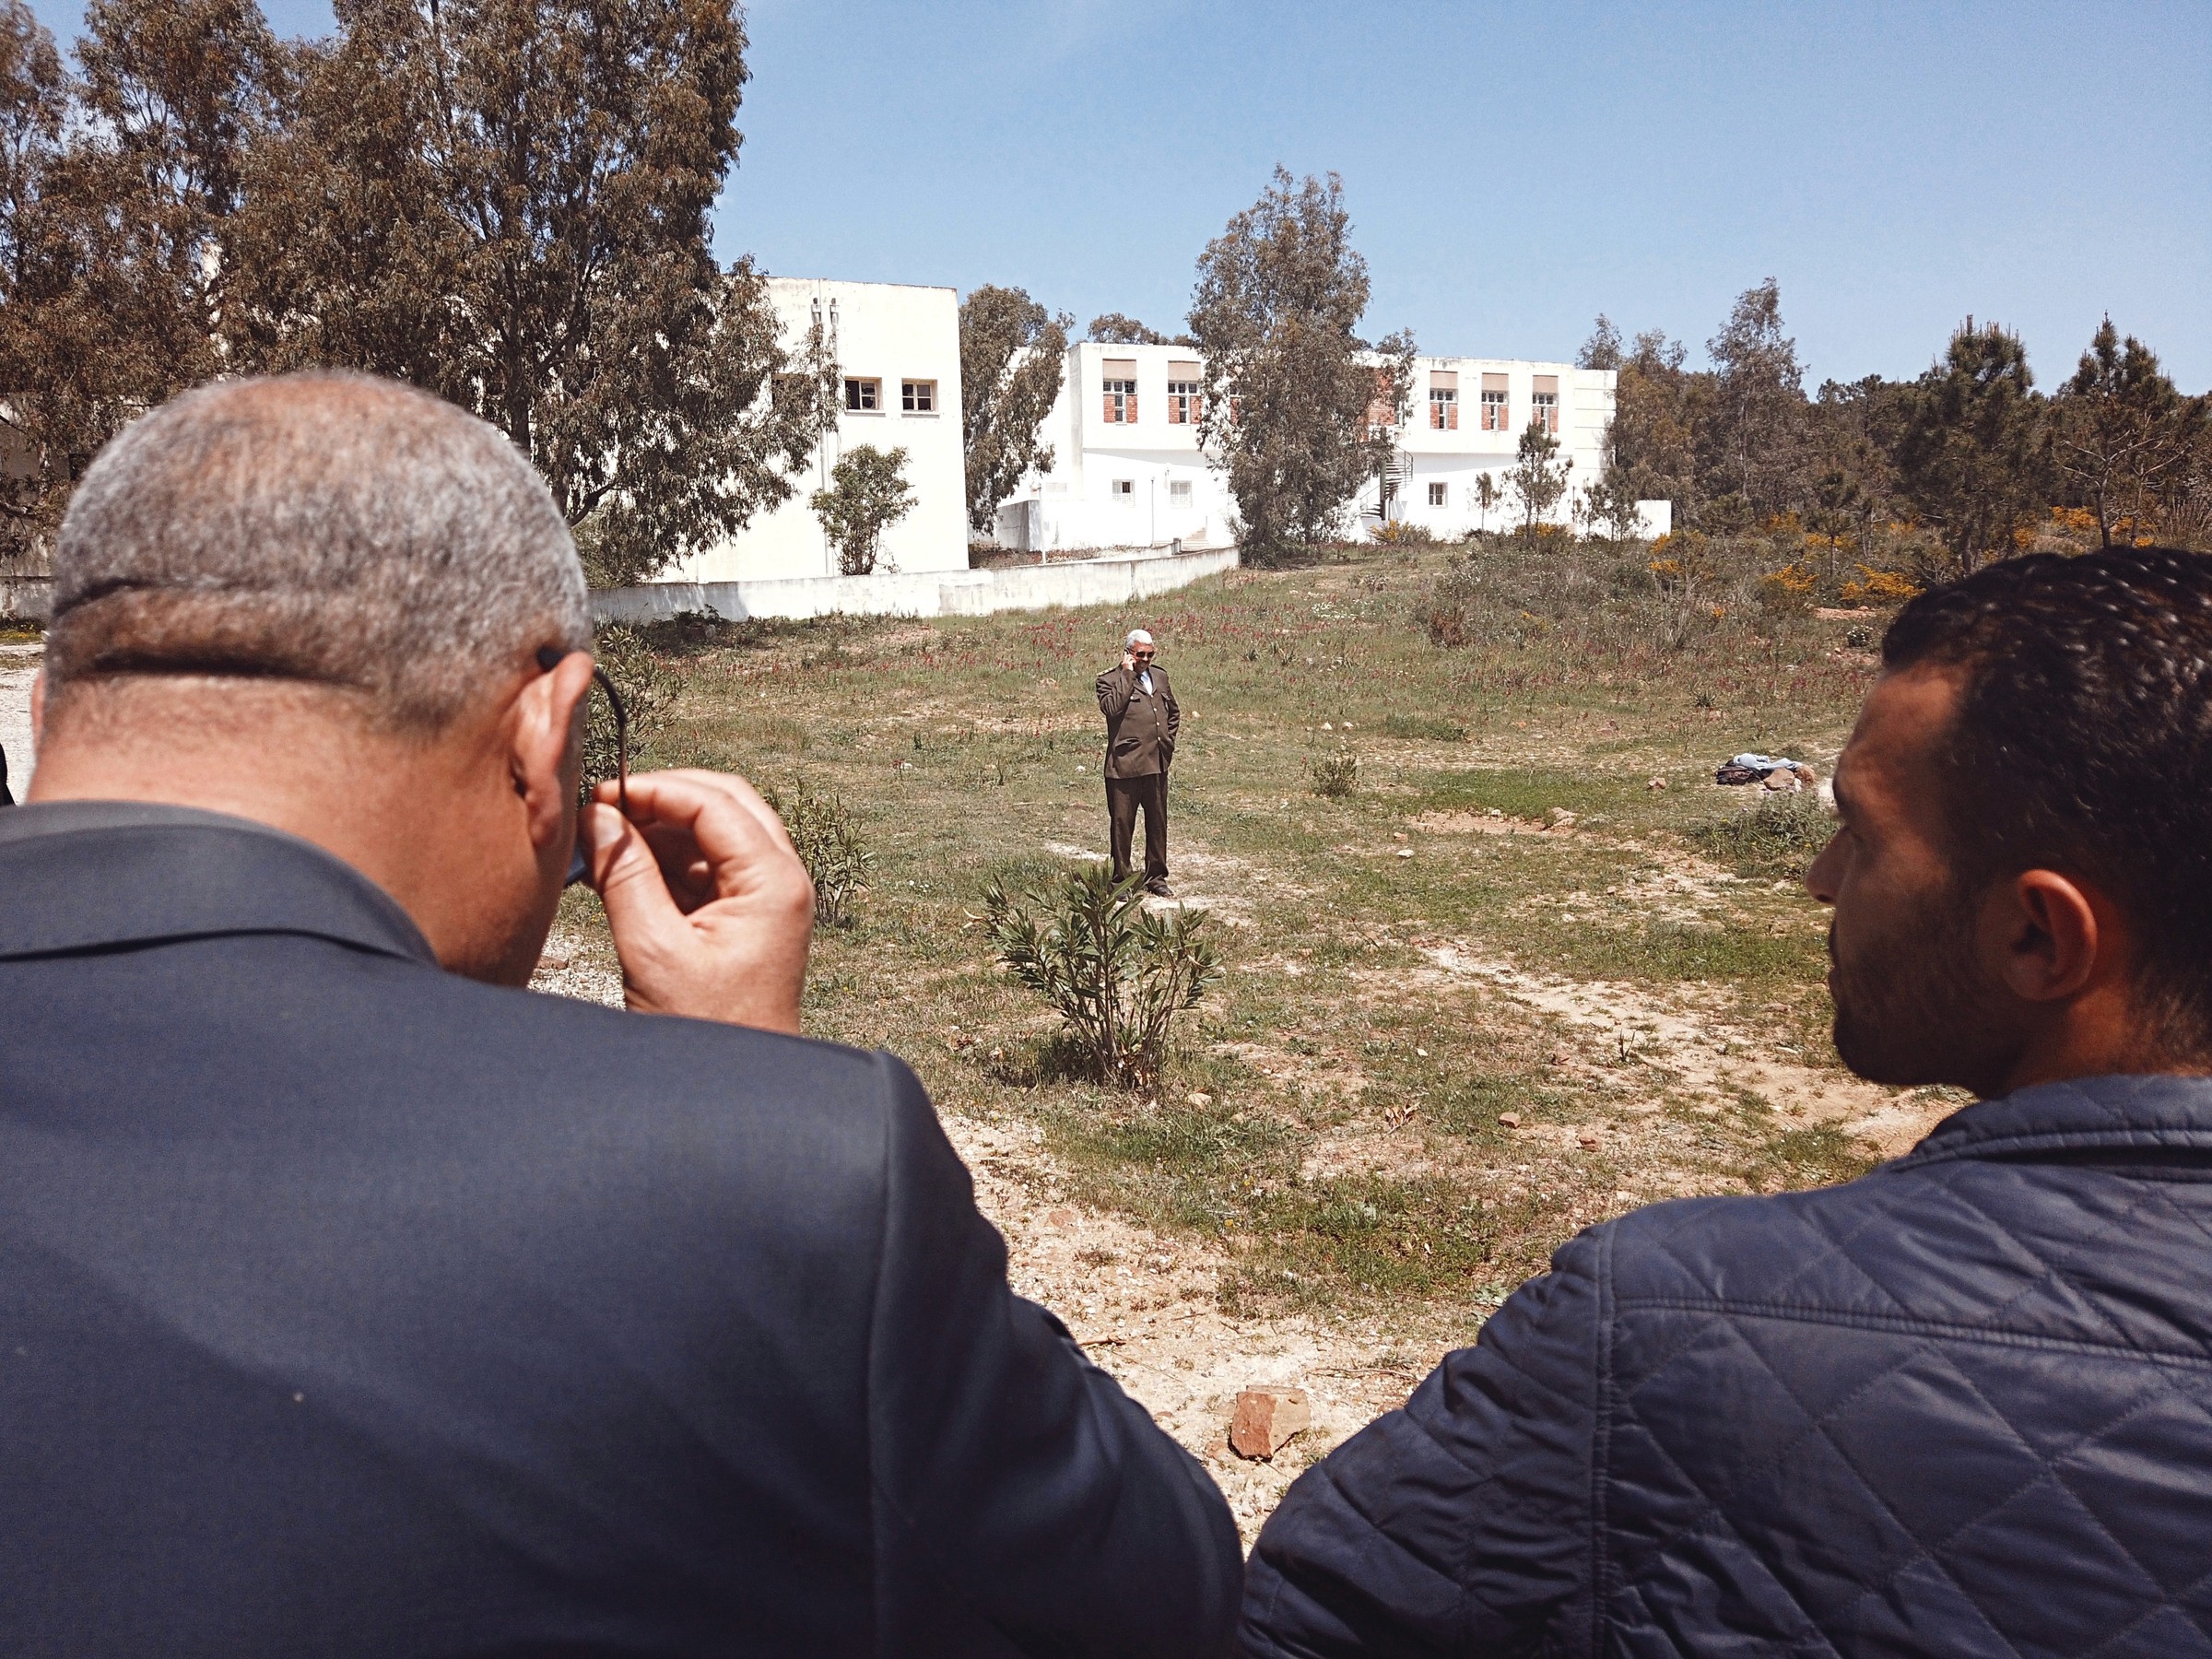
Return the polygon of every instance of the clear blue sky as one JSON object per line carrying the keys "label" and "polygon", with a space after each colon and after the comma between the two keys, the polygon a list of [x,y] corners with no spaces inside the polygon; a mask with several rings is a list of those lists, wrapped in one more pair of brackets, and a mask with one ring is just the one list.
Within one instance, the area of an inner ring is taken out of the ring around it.
{"label": "clear blue sky", "polygon": [[[1601,309],[1628,330],[1656,325],[1700,347],[1740,289],[1774,275],[1809,378],[1917,373],[1967,312],[2019,329],[2045,387],[2064,377],[2103,312],[2155,347],[2185,391],[2212,389],[2212,6],[2202,0],[2103,4],[1561,4],[1202,5],[1175,0],[1006,0],[927,5],[878,0],[757,0],[742,155],[717,223],[722,253],[751,252],[772,273],[951,285],[1015,284],[1078,319],[1118,309],[1172,333],[1187,308],[1195,255],[1282,162],[1297,172],[1338,171],[1375,283],[1369,330],[1411,326],[1426,350],[1524,357],[1570,356]],[[281,32],[328,29],[324,0],[263,0]],[[33,0],[65,39],[78,15],[68,0]]]}

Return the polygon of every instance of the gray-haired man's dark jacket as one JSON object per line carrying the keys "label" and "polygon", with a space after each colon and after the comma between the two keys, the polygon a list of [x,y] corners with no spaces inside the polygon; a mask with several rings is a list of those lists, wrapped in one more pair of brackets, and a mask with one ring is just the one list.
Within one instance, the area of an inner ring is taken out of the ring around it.
{"label": "gray-haired man's dark jacket", "polygon": [[1275,1659],[1377,1655],[1985,1655],[2174,1656],[2212,1651],[2212,1079],[2116,1076],[2036,1088],[1955,1112],[1909,1156],[1842,1186],[1772,1196],[1694,1199],[1657,1205],[1583,1232],[1394,1411],[1302,1474],[1263,1533],[1252,1560],[1242,1653]]}
{"label": "gray-haired man's dark jacket", "polygon": [[0,1652],[11,1655],[1193,1655],[1218,1652],[1233,1616],[1241,1563],[1231,1517],[1205,1473],[1082,1355],[1051,1314],[1008,1293],[1003,1250],[915,1078],[890,1057],[696,1021],[642,1017],[472,982],[440,971],[410,920],[368,880],[305,842],[209,814],[93,805],[26,806],[0,815]]}
{"label": "gray-haired man's dark jacket", "polygon": [[1180,725],[1180,712],[1164,670],[1155,665],[1148,670],[1149,692],[1136,671],[1119,665],[1098,677],[1094,689],[1108,729],[1103,775],[1111,780],[1144,777],[1169,771]]}

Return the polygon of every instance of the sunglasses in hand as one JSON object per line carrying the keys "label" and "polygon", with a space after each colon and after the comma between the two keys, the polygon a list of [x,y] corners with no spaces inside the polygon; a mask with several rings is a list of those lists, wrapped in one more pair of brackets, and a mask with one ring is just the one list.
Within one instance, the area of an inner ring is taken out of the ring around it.
{"label": "sunglasses in hand", "polygon": [[[616,724],[618,758],[618,799],[620,811],[628,814],[628,712],[613,683],[603,668],[594,664],[593,679],[607,699]],[[589,862],[580,835],[565,879],[565,885],[572,886],[589,880]],[[557,647],[547,646],[537,651],[536,660],[541,669],[549,673],[568,654]],[[594,782],[587,777],[581,782],[580,798],[588,804],[594,793]]]}

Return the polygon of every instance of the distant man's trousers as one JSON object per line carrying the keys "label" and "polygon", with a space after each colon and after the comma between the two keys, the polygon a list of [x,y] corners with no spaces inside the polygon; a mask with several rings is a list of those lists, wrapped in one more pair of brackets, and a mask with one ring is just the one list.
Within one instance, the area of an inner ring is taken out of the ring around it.
{"label": "distant man's trousers", "polygon": [[1112,873],[1117,882],[1130,876],[1133,836],[1137,813],[1141,806],[1145,818],[1145,878],[1148,882],[1167,879],[1167,773],[1163,771],[1132,778],[1107,778],[1105,782],[1110,818],[1110,841]]}

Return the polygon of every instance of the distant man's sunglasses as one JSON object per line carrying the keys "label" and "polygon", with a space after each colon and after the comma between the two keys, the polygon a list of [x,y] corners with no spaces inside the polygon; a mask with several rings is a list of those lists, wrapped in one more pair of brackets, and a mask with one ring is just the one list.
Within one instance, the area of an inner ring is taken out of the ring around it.
{"label": "distant man's sunglasses", "polygon": [[[613,683],[603,668],[594,664],[593,679],[606,697],[616,723],[618,764],[618,794],[620,810],[628,816],[627,786],[629,767],[627,710]],[[587,881],[590,866],[580,838],[574,849],[565,882],[571,886]],[[567,653],[555,646],[540,647],[535,657],[542,671],[550,672],[561,662]],[[582,799],[588,801],[595,791],[594,782],[585,778],[581,784]]]}

